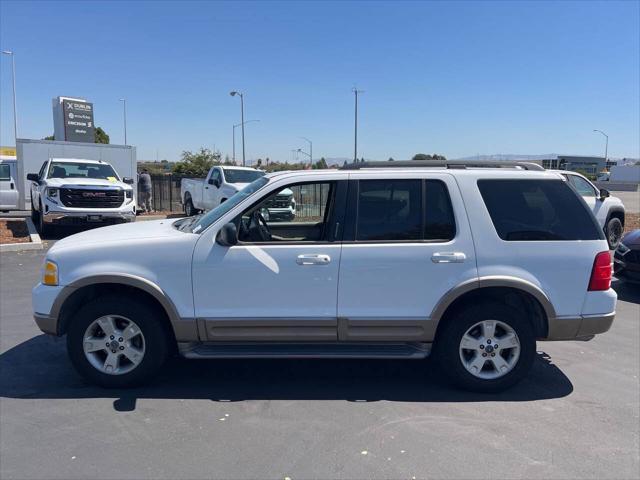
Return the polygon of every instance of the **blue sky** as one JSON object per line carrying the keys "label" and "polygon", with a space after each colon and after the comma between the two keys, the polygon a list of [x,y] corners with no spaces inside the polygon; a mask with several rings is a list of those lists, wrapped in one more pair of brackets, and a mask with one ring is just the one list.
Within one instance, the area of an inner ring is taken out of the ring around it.
{"label": "blue sky", "polygon": [[[0,1],[0,45],[16,52],[19,137],[40,138],[53,133],[51,99],[57,95],[82,96],[94,102],[96,124],[105,128],[113,143],[123,143],[121,96],[128,99],[128,143],[138,146],[138,159],[178,158],[181,151],[207,147],[231,154],[232,125],[239,122],[239,99],[228,96],[230,89],[245,91],[245,119],[261,119],[246,126],[248,158],[292,159],[291,149],[307,146],[300,136],[312,138],[315,157],[348,157],[353,155],[353,85],[364,91],[360,104],[359,153],[370,159],[407,158],[417,152],[438,152],[452,158],[477,154],[508,153],[603,154],[603,137],[592,132],[595,127],[610,134],[610,157],[640,157],[640,2],[315,2],[38,2]],[[10,60],[3,55],[0,79],[0,145],[13,145]]]}

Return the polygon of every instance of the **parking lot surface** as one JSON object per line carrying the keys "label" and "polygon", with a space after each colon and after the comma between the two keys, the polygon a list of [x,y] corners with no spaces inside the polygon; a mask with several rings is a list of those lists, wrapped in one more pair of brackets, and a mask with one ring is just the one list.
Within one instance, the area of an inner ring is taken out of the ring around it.
{"label": "parking lot surface", "polygon": [[75,374],[67,357],[64,340],[45,336],[37,328],[31,316],[31,287],[37,282],[44,251],[2,254],[0,261],[0,478],[191,478],[391,479],[400,478],[554,478],[638,478],[640,474],[639,442],[640,426],[640,288],[616,283],[619,299],[616,318],[611,331],[589,342],[538,343],[538,355],[530,377],[513,389],[498,395],[469,394],[448,388],[430,369],[430,361],[334,360],[234,360],[200,361],[172,360],[157,380],[148,386],[131,390],[104,390],[88,385]]}

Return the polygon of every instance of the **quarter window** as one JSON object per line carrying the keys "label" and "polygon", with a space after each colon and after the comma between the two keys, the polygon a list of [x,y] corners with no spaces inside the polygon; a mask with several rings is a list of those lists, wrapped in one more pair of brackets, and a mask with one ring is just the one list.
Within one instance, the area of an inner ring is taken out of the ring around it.
{"label": "quarter window", "polygon": [[585,204],[571,187],[561,180],[478,180],[478,186],[495,228],[500,238],[507,241],[591,240],[604,239],[603,233]]}

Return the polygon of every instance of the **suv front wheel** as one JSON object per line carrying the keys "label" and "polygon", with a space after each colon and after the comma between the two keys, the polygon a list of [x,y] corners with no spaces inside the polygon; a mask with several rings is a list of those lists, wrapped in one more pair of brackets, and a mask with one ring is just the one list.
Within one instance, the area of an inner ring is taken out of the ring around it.
{"label": "suv front wheel", "polygon": [[108,388],[117,388],[137,385],[147,380],[161,368],[168,354],[168,344],[165,329],[158,319],[159,314],[153,307],[142,301],[110,295],[97,298],[85,304],[71,319],[67,334],[67,348],[71,361],[78,372],[89,381]]}
{"label": "suv front wheel", "polygon": [[499,392],[517,383],[528,373],[534,360],[536,344],[532,327],[526,316],[516,309],[499,303],[483,303],[464,307],[449,319],[437,337],[434,346],[434,352],[444,376],[456,385],[464,389],[479,392]]}

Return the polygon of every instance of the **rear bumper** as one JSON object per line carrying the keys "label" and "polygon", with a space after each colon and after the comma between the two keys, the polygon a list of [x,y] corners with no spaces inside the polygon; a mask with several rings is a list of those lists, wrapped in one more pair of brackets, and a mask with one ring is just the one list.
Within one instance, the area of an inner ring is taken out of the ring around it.
{"label": "rear bumper", "polygon": [[615,317],[615,312],[605,314],[587,315],[583,315],[576,317],[558,317],[549,322],[549,333],[547,337],[543,339],[552,341],[557,340],[572,340],[589,338],[595,335],[607,332],[610,328]]}

